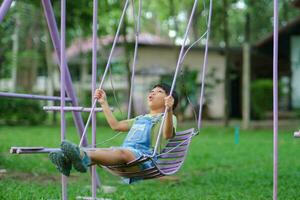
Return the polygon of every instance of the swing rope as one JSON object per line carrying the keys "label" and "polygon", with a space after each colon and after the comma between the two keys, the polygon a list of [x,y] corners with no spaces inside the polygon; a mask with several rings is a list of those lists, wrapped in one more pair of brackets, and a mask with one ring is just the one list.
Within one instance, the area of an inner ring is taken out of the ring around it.
{"label": "swing rope", "polygon": [[212,1],[214,0],[210,0],[209,15],[208,17],[207,30],[206,38],[205,51],[203,64],[201,78],[201,87],[199,105],[198,125],[197,127],[199,132],[200,131],[202,119],[203,100],[204,92],[205,78],[207,65],[208,51],[208,45],[210,33],[211,25],[212,7]]}
{"label": "swing rope", "polygon": [[[200,107],[199,109],[198,122],[197,126],[199,131],[201,127],[201,121],[203,101],[205,80],[205,76],[207,64],[208,43],[209,37],[211,20],[212,10],[212,0],[210,0],[210,4],[208,20],[207,25],[207,31],[198,39],[193,43],[184,51],[184,47],[186,46],[187,37],[189,32],[192,20],[195,10],[197,6],[198,0],[195,0],[193,6],[186,30],[184,38],[177,63],[175,72],[172,83],[171,88],[169,95],[173,93],[175,86],[177,77],[184,59],[190,49],[196,44],[206,35],[206,40],[204,60],[202,69],[201,78],[201,89],[199,103]],[[136,64],[138,45],[138,41],[140,29],[140,21],[141,5],[141,1],[139,0],[139,8],[137,20],[134,12],[134,6],[132,1],[134,21],[137,21],[137,25],[135,25],[135,44],[134,57],[132,67],[131,84],[127,119],[128,117],[129,120],[132,106],[132,99],[134,87],[135,68]],[[111,59],[115,46],[117,40],[119,35],[120,28],[123,22],[124,16],[128,6],[128,0],[127,0],[124,6],[120,21],[114,40],[112,47],[106,67],[99,88],[102,88],[103,83],[108,69],[110,66]],[[154,149],[153,156],[157,153],[159,143],[159,139],[162,134],[162,130],[166,117],[167,109],[165,109],[162,119],[162,123],[160,125],[158,136],[155,145]],[[79,144],[81,147],[83,137],[86,133],[87,128],[90,121],[90,117],[96,105],[97,100],[95,100],[93,104],[92,108]],[[101,143],[102,144],[116,137],[119,133],[117,135]]]}
{"label": "swing rope", "polygon": [[[174,74],[170,92],[169,91],[169,95],[172,95],[173,92],[175,87],[176,81],[180,67],[181,67],[181,63],[184,50],[184,46],[185,46],[190,28],[192,20],[195,10],[197,6],[198,0],[195,0],[193,6],[191,14],[189,18],[188,24],[186,29],[183,42],[181,48],[179,56],[176,67],[175,74]],[[160,125],[158,136],[156,140],[155,147],[152,156],[153,157],[156,155],[158,148],[159,141],[162,134],[162,130],[166,119],[167,109],[166,107],[162,118],[162,122]]]}
{"label": "swing rope", "polygon": [[[201,88],[199,104],[198,127],[197,125],[198,130],[196,132],[200,131],[201,125],[202,111],[203,103],[204,89],[205,81],[205,77],[207,65],[207,64],[208,42],[211,25],[212,5],[212,0],[210,0],[210,5],[209,12],[206,35],[206,41],[205,50],[204,61],[202,69],[201,83]],[[183,50],[186,42],[191,23],[194,13],[196,6],[198,2],[199,1],[195,0],[187,27],[184,39],[179,56],[172,84],[171,89],[169,95],[173,93],[179,68],[181,67]],[[157,152],[159,140],[162,134],[162,130],[166,117],[167,109],[166,107],[163,117],[158,136],[156,142],[154,151],[152,157],[153,155],[154,157]]]}
{"label": "swing rope", "polygon": [[[133,0],[132,1],[132,9],[135,25],[135,46],[134,53],[131,76],[131,83],[129,99],[128,108],[127,119],[130,119],[132,110],[132,106],[133,96],[134,86],[135,70],[137,57],[138,49],[138,44],[140,29],[140,23],[141,9],[142,3],[141,5],[141,0],[139,0],[138,15],[136,20],[135,13],[134,4]],[[137,20],[137,24],[136,22]]]}
{"label": "swing rope", "polygon": [[[101,89],[102,87],[106,76],[111,63],[112,56],[118,39],[120,31],[121,26],[123,23],[125,14],[128,6],[129,0],[126,0],[122,13],[118,27],[116,32],[111,50],[111,52],[110,52],[106,67],[99,86],[98,88]],[[83,140],[87,130],[89,124],[91,120],[92,113],[93,113],[96,106],[97,100],[98,99],[95,99],[92,105],[92,107],[83,132],[80,140],[79,147],[83,146],[82,145]]]}

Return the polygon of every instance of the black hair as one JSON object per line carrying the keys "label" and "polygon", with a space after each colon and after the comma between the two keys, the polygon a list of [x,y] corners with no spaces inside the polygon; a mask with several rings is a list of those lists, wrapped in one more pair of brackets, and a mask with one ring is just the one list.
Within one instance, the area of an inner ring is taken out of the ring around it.
{"label": "black hair", "polygon": [[[156,88],[157,87],[158,87],[164,90],[167,95],[169,95],[171,90],[171,86],[165,83],[162,83],[154,85],[152,89]],[[176,91],[174,89],[171,95],[173,98],[174,99],[173,110],[175,110],[176,106],[177,108],[178,102],[178,95]]]}

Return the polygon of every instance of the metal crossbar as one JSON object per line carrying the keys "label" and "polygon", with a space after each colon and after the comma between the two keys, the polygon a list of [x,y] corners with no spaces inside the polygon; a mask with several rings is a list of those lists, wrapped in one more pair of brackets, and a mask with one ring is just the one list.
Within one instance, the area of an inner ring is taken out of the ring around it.
{"label": "metal crossbar", "polygon": [[[0,92],[0,97],[18,98],[26,99],[39,100],[56,101],[60,101],[61,99],[61,97],[49,96],[40,95],[28,94],[13,93],[5,92]],[[65,98],[65,101],[68,102],[72,102],[72,99],[70,98]]]}
{"label": "metal crossbar", "polygon": [[[175,135],[174,140],[179,139],[184,139],[175,146],[171,148],[165,147],[162,151],[163,153],[157,155],[158,159],[159,160],[155,160],[151,155],[149,156],[145,155],[138,158],[128,163],[119,165],[106,166],[102,166],[113,174],[121,176],[127,178],[140,178],[144,179],[155,178],[162,176],[174,174],[179,170],[183,163],[185,159],[191,139],[194,135],[194,129],[189,129],[184,131],[178,132]],[[44,153],[48,153],[56,151],[60,151],[60,148],[35,147],[11,147],[10,153],[15,154],[23,154]],[[139,166],[146,162],[151,162],[155,165],[151,169],[139,170],[129,172],[125,170],[131,167]],[[102,148],[81,148],[86,151],[91,151],[96,150]],[[173,143],[171,138],[169,144]],[[184,147],[180,146],[185,143]],[[176,158],[172,160],[169,158]],[[179,151],[175,150],[179,149]]]}
{"label": "metal crossbar", "polygon": [[[80,107],[68,107],[66,106],[62,108],[64,109],[62,110],[67,111],[83,112],[90,112],[92,108]],[[44,105],[43,110],[48,111],[61,111],[61,107],[59,106],[45,106]],[[94,111],[97,112],[101,112],[104,110],[101,108],[95,108]],[[110,109],[113,110],[113,108]]]}

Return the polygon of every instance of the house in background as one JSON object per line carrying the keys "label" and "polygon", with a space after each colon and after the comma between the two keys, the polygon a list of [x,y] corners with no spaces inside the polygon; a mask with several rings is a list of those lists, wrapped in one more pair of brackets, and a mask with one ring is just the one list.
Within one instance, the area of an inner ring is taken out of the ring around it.
{"label": "house in background", "polygon": [[[146,112],[147,107],[145,95],[152,85],[158,83],[162,75],[173,75],[176,67],[180,46],[173,45],[171,41],[160,38],[160,37],[147,34],[141,34],[139,38],[139,45],[137,63],[135,72],[136,72],[134,95],[135,109],[138,114]],[[209,93],[211,94],[210,101],[207,105],[207,111],[210,118],[219,119],[224,116],[224,85],[223,81],[225,72],[225,63],[224,54],[222,48],[218,48],[210,47],[208,57],[208,74],[213,70],[214,78],[222,81],[216,84]],[[89,72],[91,70],[83,68],[91,68],[90,61],[83,61],[92,50],[92,43],[90,38],[84,40],[79,38],[74,41],[68,48],[66,53],[70,68],[71,71],[73,67],[79,67],[79,73],[81,77],[77,83],[78,90],[82,90],[83,87],[86,90],[90,89],[91,75]],[[202,69],[204,54],[204,47],[193,47],[186,56],[182,65],[186,69],[199,71]],[[108,56],[108,47],[105,51],[105,46],[108,46],[112,43],[113,37],[108,36],[108,37],[98,39],[99,52],[98,53],[98,62],[103,64],[106,60]],[[114,81],[114,90],[120,90],[127,91],[128,87],[127,82],[128,83],[126,75],[113,75],[112,78]],[[112,62],[117,62],[123,59],[127,55],[124,51],[124,47],[121,45],[116,47]],[[127,38],[128,44],[131,48],[132,51],[134,47],[134,38]],[[199,80],[198,82],[198,87],[196,84],[193,92],[199,95]],[[103,87],[107,89],[111,88],[108,78]],[[129,59],[130,67],[133,61],[133,52],[131,52],[128,54],[131,55]],[[121,36],[118,42],[122,44],[123,39]],[[213,81],[207,78],[208,82]],[[85,66],[81,65],[85,62]]]}
{"label": "house in background", "polygon": [[[157,36],[145,34],[140,34],[136,73],[134,97],[135,107],[137,114],[145,112],[147,107],[145,95],[152,85],[160,81],[162,76],[174,74],[180,47],[175,45],[169,40]],[[279,79],[286,84],[288,98],[279,100],[281,110],[300,109],[300,84],[299,80],[300,74],[300,16],[284,26],[279,31]],[[89,98],[91,86],[91,62],[92,38],[83,39],[81,38],[76,38],[67,49],[66,53],[69,67],[76,90],[78,98]],[[215,83],[213,88],[205,90],[210,94],[209,103],[206,97],[207,115],[213,119],[221,119],[224,117],[225,93],[224,83],[225,75],[225,64],[224,49],[220,47],[210,47],[208,55],[208,74],[213,72],[214,78],[220,80],[220,83]],[[272,79],[273,51],[273,36],[271,32],[268,37],[264,38],[251,48],[251,81],[263,78]],[[229,59],[231,67],[230,88],[230,102],[231,106],[230,115],[231,118],[241,118],[242,106],[242,76],[243,54],[241,46],[240,47],[230,48]],[[182,66],[189,69],[199,71],[199,78],[203,63],[204,51],[203,46],[196,46],[190,50],[186,56]],[[116,49],[112,61],[113,65],[120,65],[125,68],[124,62],[125,58],[128,58],[130,68],[133,60],[134,38],[127,37],[127,41],[130,48],[130,53],[124,51],[123,42],[123,38],[119,37],[119,44]],[[113,36],[98,38],[98,68],[103,67],[106,63],[110,49],[113,40]],[[114,85],[114,89],[125,94],[128,90],[128,80],[126,74],[112,74],[112,78]],[[38,76],[34,89],[36,93],[45,93],[48,89],[48,83],[46,75]],[[53,77],[53,90],[59,91],[59,72],[56,70]],[[0,80],[0,87],[7,88],[11,86],[10,81]],[[111,90],[111,81],[107,78],[104,85],[104,89]],[[199,95],[199,79],[193,93]],[[300,0],[294,1],[295,6],[300,6]],[[213,81],[207,76],[207,82]],[[98,80],[101,73],[98,73]]]}
{"label": "house in background", "polygon": [[[290,78],[289,83],[290,81],[290,101],[289,105],[290,109],[300,109],[300,15],[299,17],[288,23],[283,27],[279,29],[279,39],[278,43],[279,47],[278,57],[280,61],[278,67],[281,72],[284,68],[290,69],[286,71],[286,76]],[[270,59],[272,58],[273,48],[273,34],[271,34],[259,42],[256,46],[257,51],[264,55],[266,57]],[[298,4],[294,4],[300,7],[300,0]]]}

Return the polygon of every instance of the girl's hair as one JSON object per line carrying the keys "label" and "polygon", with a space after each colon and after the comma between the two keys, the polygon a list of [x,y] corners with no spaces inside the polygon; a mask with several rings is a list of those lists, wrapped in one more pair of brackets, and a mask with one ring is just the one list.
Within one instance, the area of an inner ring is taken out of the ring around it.
{"label": "girl's hair", "polygon": [[[171,90],[171,86],[165,83],[162,83],[154,85],[152,89],[158,87],[164,90],[167,95],[169,95]],[[174,101],[173,110],[175,110],[176,106],[177,108],[178,100],[178,95],[176,91],[174,89],[171,95],[173,97]]]}

